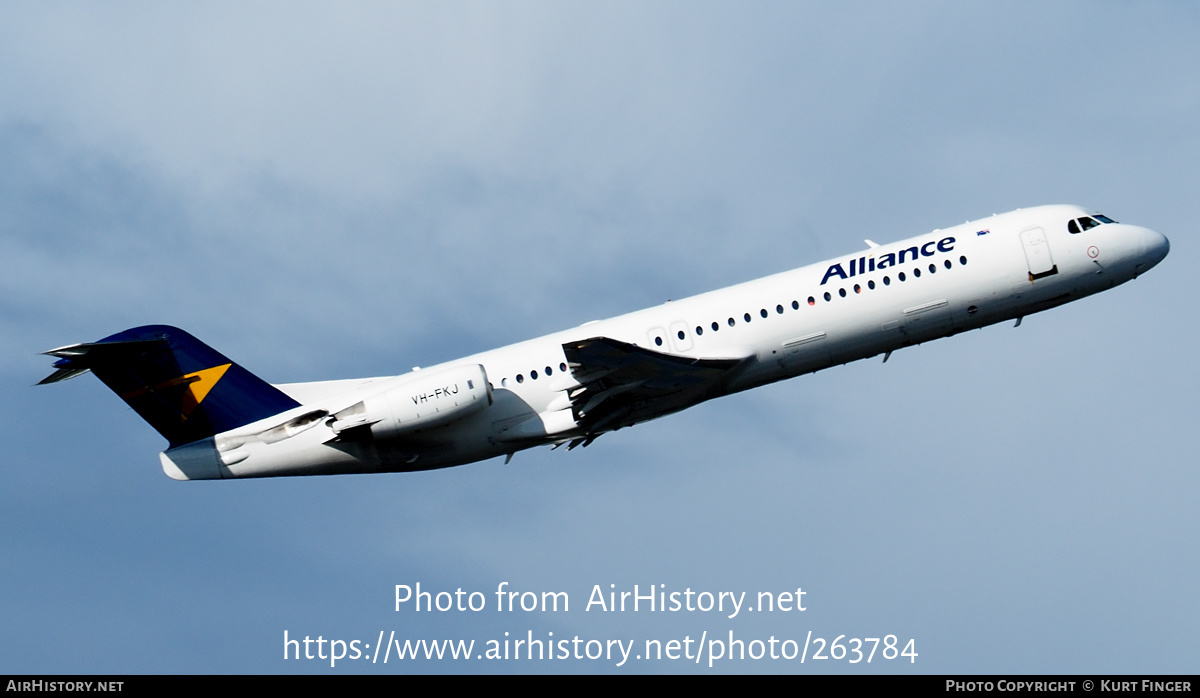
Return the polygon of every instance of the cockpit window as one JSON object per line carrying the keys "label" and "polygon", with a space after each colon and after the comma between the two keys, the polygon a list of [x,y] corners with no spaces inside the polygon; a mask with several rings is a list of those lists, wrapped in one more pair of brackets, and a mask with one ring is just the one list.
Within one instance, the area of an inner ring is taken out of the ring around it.
{"label": "cockpit window", "polygon": [[1115,223],[1115,221],[1103,215],[1098,214],[1090,217],[1084,217],[1072,220],[1068,224],[1068,232],[1072,234],[1077,234],[1102,224],[1109,223]]}

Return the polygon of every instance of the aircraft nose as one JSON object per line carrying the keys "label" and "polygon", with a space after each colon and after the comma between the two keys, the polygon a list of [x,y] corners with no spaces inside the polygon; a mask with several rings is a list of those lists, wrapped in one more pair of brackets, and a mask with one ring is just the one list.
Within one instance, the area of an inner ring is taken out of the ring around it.
{"label": "aircraft nose", "polygon": [[1137,267],[1137,273],[1143,273],[1156,265],[1166,257],[1170,248],[1169,240],[1162,234],[1147,228],[1140,228],[1141,250]]}

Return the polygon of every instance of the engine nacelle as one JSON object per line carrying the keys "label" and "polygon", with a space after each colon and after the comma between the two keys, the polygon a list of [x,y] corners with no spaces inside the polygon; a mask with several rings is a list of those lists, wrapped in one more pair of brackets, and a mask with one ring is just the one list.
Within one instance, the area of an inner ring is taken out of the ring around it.
{"label": "engine nacelle", "polygon": [[492,391],[483,366],[477,364],[430,371],[419,371],[399,379],[390,387],[334,415],[328,425],[339,435],[354,429],[369,428],[375,436],[383,438],[441,427],[481,411],[492,404]]}

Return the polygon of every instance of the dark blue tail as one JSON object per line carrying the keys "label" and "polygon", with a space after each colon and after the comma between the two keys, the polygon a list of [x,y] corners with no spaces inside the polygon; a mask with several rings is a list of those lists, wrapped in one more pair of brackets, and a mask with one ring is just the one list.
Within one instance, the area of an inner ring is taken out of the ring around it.
{"label": "dark blue tail", "polygon": [[175,447],[239,427],[299,406],[296,401],[182,330],[170,326],[152,325],[130,329],[92,343],[71,345],[45,352],[60,359],[53,365],[57,370],[39,384],[61,381],[90,370]]}

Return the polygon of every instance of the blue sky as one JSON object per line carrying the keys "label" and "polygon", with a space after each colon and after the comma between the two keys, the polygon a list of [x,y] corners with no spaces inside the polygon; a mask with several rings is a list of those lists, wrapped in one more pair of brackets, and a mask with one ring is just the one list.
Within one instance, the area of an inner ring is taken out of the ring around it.
{"label": "blue sky", "polygon": [[[895,635],[916,640],[917,663],[733,661],[714,670],[744,672],[1196,672],[1197,620],[1195,402],[1192,217],[1200,123],[1200,11],[1185,3],[446,3],[212,3],[188,8],[150,3],[6,5],[0,13],[0,381],[0,412],[12,435],[0,482],[0,668],[17,673],[192,672],[709,672],[688,662],[414,662],[398,665],[283,661],[283,634],[375,642],[380,630],[411,638],[476,640],[521,636],[644,641],[730,633],[749,639]],[[1158,269],[1128,285],[1009,326],[994,327],[759,389],[604,437],[585,450],[546,450],[432,473],[176,484],[158,468],[162,439],[92,377],[34,389],[51,364],[39,351],[149,323],[178,324],[271,382],[393,374],[797,266],[997,212],[1046,203],[1077,203],[1167,234],[1173,252]],[[807,591],[804,614],[603,613],[582,610],[594,585],[706,591]],[[434,589],[568,591],[570,613],[395,613],[394,584]]]}

